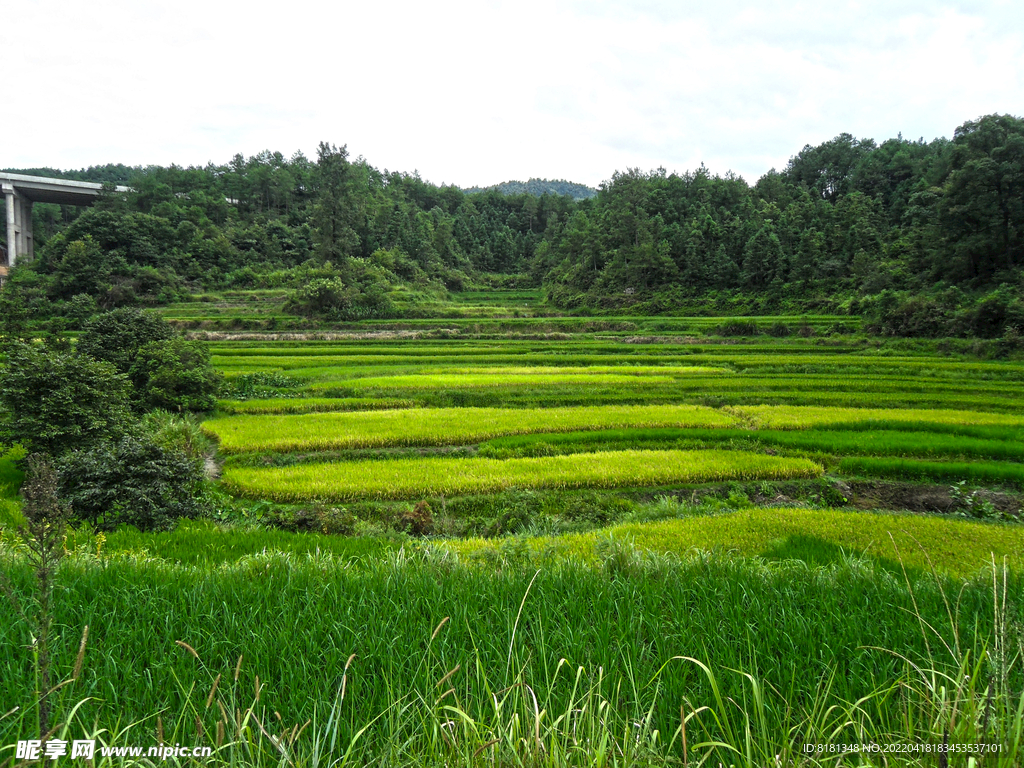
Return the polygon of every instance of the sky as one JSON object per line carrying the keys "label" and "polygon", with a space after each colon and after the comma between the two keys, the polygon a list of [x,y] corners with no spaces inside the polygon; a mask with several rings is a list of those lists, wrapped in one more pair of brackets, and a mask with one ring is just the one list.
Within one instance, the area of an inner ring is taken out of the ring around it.
{"label": "sky", "polygon": [[269,150],[315,158],[319,141],[342,145],[381,170],[417,172],[426,180],[466,187],[534,177],[561,178],[594,186],[627,168],[684,172],[704,165],[713,173],[735,172],[751,183],[772,168],[781,169],[805,144],[817,145],[843,132],[872,139],[951,137],[958,125],[988,113],[1024,114],[1024,3],[1019,0],[893,0],[831,1],[487,0],[279,2],[37,0],[6,3],[0,10],[4,54],[0,63],[6,116],[0,121],[0,167],[78,168],[105,163],[204,165]]}

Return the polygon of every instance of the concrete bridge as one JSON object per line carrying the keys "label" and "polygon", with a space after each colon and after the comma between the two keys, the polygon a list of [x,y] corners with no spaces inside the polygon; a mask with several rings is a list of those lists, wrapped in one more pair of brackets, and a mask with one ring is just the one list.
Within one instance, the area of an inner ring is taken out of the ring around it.
{"label": "concrete bridge", "polygon": [[[0,264],[0,277],[5,277],[9,268],[24,258],[31,259],[34,254],[32,223],[32,205],[37,202],[81,206],[91,205],[99,196],[103,188],[103,184],[0,172],[0,185],[5,199],[7,248],[6,258]],[[122,192],[128,191],[127,187],[118,186],[115,191]]]}

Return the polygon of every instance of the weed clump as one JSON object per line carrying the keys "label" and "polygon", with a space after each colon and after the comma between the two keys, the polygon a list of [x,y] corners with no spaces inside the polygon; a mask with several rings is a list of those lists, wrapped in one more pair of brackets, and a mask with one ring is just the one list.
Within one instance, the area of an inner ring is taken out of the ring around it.
{"label": "weed clump", "polygon": [[434,529],[433,511],[427,501],[419,501],[412,510],[407,510],[400,518],[397,526],[399,530],[414,536],[423,536],[432,533]]}

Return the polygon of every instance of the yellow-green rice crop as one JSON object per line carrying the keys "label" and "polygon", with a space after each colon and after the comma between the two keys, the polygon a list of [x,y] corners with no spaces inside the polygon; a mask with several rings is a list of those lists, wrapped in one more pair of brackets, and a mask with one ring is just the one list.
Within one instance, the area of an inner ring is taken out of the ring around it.
{"label": "yellow-green rice crop", "polygon": [[964,410],[932,409],[853,408],[837,407],[753,405],[732,407],[728,410],[749,421],[758,428],[779,429],[799,429],[878,420],[898,420],[902,422],[923,422],[964,425],[1024,425],[1024,416],[994,413],[984,413]]}
{"label": "yellow-green rice crop", "polygon": [[504,435],[633,427],[670,427],[729,426],[738,423],[737,417],[711,408],[689,405],[657,405],[653,406],[599,406],[519,409],[493,408],[421,409],[270,416],[240,416],[212,419],[204,423],[203,430],[219,439],[221,451],[228,453],[251,451],[295,451],[473,443]]}
{"label": "yellow-green rice crop", "polygon": [[512,386],[527,387],[541,385],[594,385],[598,384],[613,385],[634,385],[646,383],[671,383],[674,377],[666,375],[585,374],[581,373],[520,374],[516,375],[486,373],[439,374],[419,374],[360,378],[339,382],[334,385],[360,389],[426,389],[482,387],[495,386]]}
{"label": "yellow-green rice crop", "polygon": [[559,374],[581,374],[585,375],[606,374],[615,374],[633,376],[660,375],[681,376],[728,373],[729,369],[719,367],[701,366],[655,365],[596,365],[594,366],[523,366],[501,367],[466,367],[437,369],[437,373],[452,374],[536,375]]}
{"label": "yellow-green rice crop", "polygon": [[[789,550],[837,546],[850,555],[865,555],[924,569],[932,566],[951,575],[972,576],[995,557],[998,563],[1006,556],[1012,568],[1024,567],[1024,527],[965,521],[936,517],[796,508],[750,508],[727,514],[700,516],[650,523],[627,523],[602,531],[527,539],[528,550],[558,559],[596,561],[598,541],[611,536],[638,550],[682,554],[692,549],[707,550],[723,549],[743,556],[784,557]],[[478,538],[446,542],[444,546],[469,557],[493,549],[501,543]]]}
{"label": "yellow-green rice crop", "polygon": [[502,385],[525,386],[559,384],[611,384],[664,383],[672,382],[675,377],[727,373],[727,369],[699,366],[622,366],[566,367],[548,366],[526,367],[504,367],[446,368],[428,372],[404,375],[364,377],[338,383],[353,388],[397,388],[424,389]]}
{"label": "yellow-green rice crop", "polygon": [[416,404],[408,400],[365,398],[270,398],[247,400],[218,400],[218,408],[226,413],[245,414],[276,414],[371,410],[402,408],[411,408]]}
{"label": "yellow-green rice crop", "polygon": [[228,468],[224,474],[224,485],[241,494],[286,501],[310,499],[343,500],[362,498],[404,498],[427,495],[451,495],[497,491],[513,487],[559,488],[642,486],[747,479],[775,479],[818,476],[823,468],[808,460],[775,457],[742,451],[637,451],[631,450],[593,454],[500,460],[481,458],[424,458],[384,461],[362,461],[297,465],[283,468]]}

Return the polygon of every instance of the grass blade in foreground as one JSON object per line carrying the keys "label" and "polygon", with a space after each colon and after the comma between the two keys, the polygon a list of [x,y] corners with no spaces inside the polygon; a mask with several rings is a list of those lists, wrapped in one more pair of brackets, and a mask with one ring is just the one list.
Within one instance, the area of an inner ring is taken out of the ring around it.
{"label": "grass blade in foreground", "polygon": [[594,454],[501,460],[481,458],[432,458],[386,461],[362,461],[269,468],[232,468],[225,471],[224,482],[228,488],[243,495],[286,501],[307,499],[346,500],[369,497],[380,498],[402,498],[420,495],[451,495],[494,491],[515,487],[550,488],[613,487],[752,479],[776,479],[818,476],[823,468],[806,459],[788,459],[741,451],[619,451]]}

